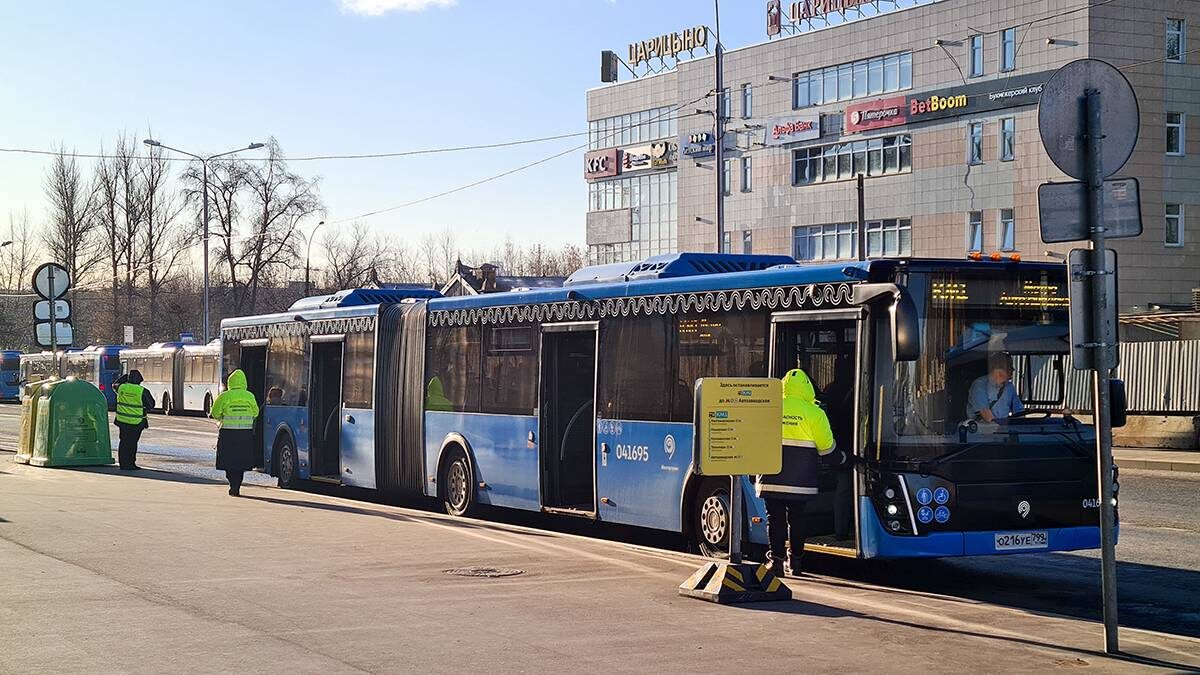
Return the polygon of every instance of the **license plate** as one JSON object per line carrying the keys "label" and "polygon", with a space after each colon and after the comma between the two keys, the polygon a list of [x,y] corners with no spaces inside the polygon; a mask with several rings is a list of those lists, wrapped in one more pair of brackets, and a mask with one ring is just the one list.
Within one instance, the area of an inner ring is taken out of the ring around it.
{"label": "license plate", "polygon": [[1004,550],[1041,549],[1048,547],[1048,536],[1046,531],[1031,531],[1029,532],[1021,532],[999,533],[995,534],[994,544],[997,551]]}

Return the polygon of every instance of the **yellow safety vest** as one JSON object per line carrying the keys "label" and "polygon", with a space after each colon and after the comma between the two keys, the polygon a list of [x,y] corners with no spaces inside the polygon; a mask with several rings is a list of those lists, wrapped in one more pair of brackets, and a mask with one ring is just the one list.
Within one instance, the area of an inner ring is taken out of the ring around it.
{"label": "yellow safety vest", "polygon": [[117,390],[116,405],[116,415],[115,419],[117,423],[136,426],[140,425],[146,420],[146,414],[143,405],[143,394],[145,390],[141,385],[126,382],[120,385]]}
{"label": "yellow safety vest", "polygon": [[220,421],[221,429],[249,430],[254,428],[255,420],[260,412],[254,395],[246,389],[246,377],[241,369],[233,371],[228,379],[227,388],[214,402],[210,411],[211,416]]}

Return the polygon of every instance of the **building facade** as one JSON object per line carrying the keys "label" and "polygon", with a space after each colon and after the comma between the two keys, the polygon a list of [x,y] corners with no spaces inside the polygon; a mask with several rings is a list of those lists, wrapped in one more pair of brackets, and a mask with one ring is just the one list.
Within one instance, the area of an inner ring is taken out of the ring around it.
{"label": "building facade", "polygon": [[[1013,0],[1004,4],[974,0],[937,0],[873,15],[847,8],[843,22],[724,52],[724,97],[714,96],[714,57],[686,59],[667,71],[589,90],[587,97],[590,143],[583,174],[589,185],[587,243],[592,263],[621,262],[674,251],[785,253],[805,262],[850,259],[857,257],[858,175],[863,174],[867,256],[961,257],[975,251],[1041,261],[1084,244],[1043,244],[1039,235],[1038,188],[1043,182],[1072,180],[1052,164],[1039,139],[1037,103],[1043,86],[1058,67],[1080,58],[1098,58],[1120,67],[1136,91],[1141,127],[1133,155],[1117,176],[1139,179],[1143,228],[1141,237],[1111,241],[1119,256],[1121,309],[1190,304],[1192,289],[1200,285],[1200,3],[1193,0]],[[724,238],[717,242],[715,173],[725,174]],[[714,166],[714,112],[725,118],[724,167]],[[801,0],[790,11],[804,13],[827,5]]]}

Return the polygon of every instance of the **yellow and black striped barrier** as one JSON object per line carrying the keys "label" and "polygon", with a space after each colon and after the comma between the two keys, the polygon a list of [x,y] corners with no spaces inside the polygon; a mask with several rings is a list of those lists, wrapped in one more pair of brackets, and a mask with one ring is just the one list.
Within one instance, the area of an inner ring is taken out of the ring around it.
{"label": "yellow and black striped barrier", "polygon": [[713,561],[705,564],[679,586],[679,594],[722,604],[790,600],[792,596],[790,589],[763,564]]}

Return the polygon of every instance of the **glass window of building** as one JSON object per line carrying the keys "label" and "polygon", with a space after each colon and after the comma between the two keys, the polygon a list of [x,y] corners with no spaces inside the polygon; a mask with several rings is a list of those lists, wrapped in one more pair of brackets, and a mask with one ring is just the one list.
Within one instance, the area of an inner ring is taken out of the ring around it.
{"label": "glass window of building", "polygon": [[1015,157],[1015,118],[1010,117],[1006,118],[1002,118],[1000,122],[1000,161],[1012,161]]}
{"label": "glass window of building", "polygon": [[867,252],[868,257],[897,257],[912,256],[911,219],[884,219],[866,222]]}
{"label": "glass window of building", "polygon": [[1165,232],[1164,241],[1166,246],[1171,247],[1179,247],[1183,246],[1184,240],[1184,212],[1182,204],[1175,204],[1167,203],[1165,206]]}
{"label": "glass window of building", "polygon": [[968,164],[981,164],[983,161],[983,122],[971,122],[968,126]]}
{"label": "glass window of building", "polygon": [[741,192],[752,192],[752,158],[748,156],[741,158]]}
{"label": "glass window of building", "polygon": [[723,231],[722,234],[722,239],[721,252],[727,254],[732,253],[731,234],[729,231]]}
{"label": "glass window of building", "polygon": [[799,261],[825,261],[848,260],[856,257],[857,244],[856,223],[836,223],[832,224],[809,226],[798,226],[793,229],[793,257]]}
{"label": "glass window of building", "polygon": [[1010,71],[1015,69],[1016,45],[1016,27],[1004,29],[1001,33],[1001,50],[1000,55],[1001,71]]}
{"label": "glass window of building", "polygon": [[910,134],[899,135],[830,145],[800,148],[793,151],[793,184],[802,185],[852,179],[860,172],[870,177],[910,172],[912,167],[912,139]]}
{"label": "glass window of building", "polygon": [[997,240],[1002,251],[1016,251],[1014,213],[1013,209],[1001,209],[999,219]]}
{"label": "glass window of building", "polygon": [[983,247],[982,211],[970,211],[968,218],[967,227],[966,246],[968,252],[981,252]]}
{"label": "glass window of building", "polygon": [[978,77],[984,75],[984,39],[983,35],[972,35],[969,39],[969,77]]}
{"label": "glass window of building", "polygon": [[1166,18],[1166,61],[1180,63],[1184,61],[1185,47],[1185,23],[1183,19]]}
{"label": "glass window of building", "polygon": [[719,113],[723,118],[728,119],[731,117],[731,110],[730,89],[724,88],[718,97]]}
{"label": "glass window of building", "polygon": [[660,107],[633,113],[595,120],[589,122],[589,149],[594,150],[652,141],[675,136],[677,125],[673,107]]}
{"label": "glass window of building", "polygon": [[741,87],[742,111],[742,118],[751,118],[753,115],[753,98],[752,85],[749,83],[744,83]]}
{"label": "glass window of building", "polygon": [[727,196],[731,194],[732,186],[732,159],[723,159],[722,178],[722,191]]}
{"label": "glass window of building", "polygon": [[744,230],[742,234],[742,254],[752,254],[752,230]]}
{"label": "glass window of building", "polygon": [[1169,112],[1166,115],[1166,154],[1171,155],[1185,155],[1185,116],[1183,113]]}
{"label": "glass window of building", "polygon": [[793,108],[801,108],[902,90],[912,87],[912,52],[891,54],[804,72],[796,73],[793,78]]}
{"label": "glass window of building", "polygon": [[590,264],[602,264],[644,259],[650,256],[675,250],[677,243],[677,171],[648,172],[644,175],[633,175],[612,180],[600,181],[589,184],[589,210],[595,211],[627,208],[631,210],[631,241],[615,244],[590,245],[589,250]]}

